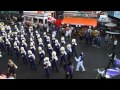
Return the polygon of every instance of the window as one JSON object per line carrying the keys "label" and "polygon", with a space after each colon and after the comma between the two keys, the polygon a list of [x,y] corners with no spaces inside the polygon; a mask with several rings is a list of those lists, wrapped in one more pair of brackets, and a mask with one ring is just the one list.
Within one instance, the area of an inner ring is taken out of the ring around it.
{"label": "window", "polygon": [[43,19],[39,19],[39,23],[43,23]]}
{"label": "window", "polygon": [[47,24],[47,19],[45,19],[45,24]]}
{"label": "window", "polygon": [[33,18],[33,22],[36,23],[37,21],[37,19],[35,18]]}
{"label": "window", "polygon": [[25,20],[28,21],[28,17],[25,17]]}

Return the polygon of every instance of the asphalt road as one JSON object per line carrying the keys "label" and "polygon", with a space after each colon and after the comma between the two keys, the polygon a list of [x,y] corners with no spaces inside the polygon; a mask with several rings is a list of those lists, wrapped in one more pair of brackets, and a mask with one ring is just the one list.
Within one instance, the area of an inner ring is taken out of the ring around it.
{"label": "asphalt road", "polygon": [[[109,59],[107,55],[107,54],[111,52],[112,51],[108,51],[103,45],[104,40],[102,40],[102,46],[99,48],[94,47],[89,45],[86,45],[84,42],[80,43],[79,44],[79,39],[75,36],[71,37],[77,39],[77,43],[78,45],[76,49],[77,51],[78,56],[80,52],[83,51],[85,56],[84,63],[84,64],[86,71],[84,72],[81,71],[81,67],[79,72],[75,71],[76,65],[77,63],[73,57],[72,59],[74,67],[74,72],[73,79],[95,79],[97,75],[97,71],[95,69],[99,68],[103,68],[107,66],[109,61]],[[28,64],[29,65],[24,65],[22,61],[22,60],[13,59],[14,63],[15,62],[18,67],[18,69],[16,71],[17,75],[17,79],[46,79],[45,73],[43,68],[42,65],[43,64],[38,64],[38,57],[36,57],[36,61],[37,71],[35,71],[30,69],[30,65]],[[2,52],[3,57],[1,58],[0,59],[0,72],[5,73],[7,73],[7,61],[9,57],[6,52]],[[63,68],[59,66],[59,62],[58,61],[59,70],[58,74],[57,72],[52,72],[50,78],[51,79],[64,79],[65,77],[65,72]],[[118,59],[119,57],[120,59],[119,47],[120,43],[117,47],[116,51]],[[119,75],[112,79],[120,79],[120,75]],[[66,44],[67,46],[67,43],[71,43],[70,39]],[[27,39],[29,40],[29,35]],[[59,38],[59,35],[56,36]],[[38,52],[37,55],[35,56],[38,56]]]}

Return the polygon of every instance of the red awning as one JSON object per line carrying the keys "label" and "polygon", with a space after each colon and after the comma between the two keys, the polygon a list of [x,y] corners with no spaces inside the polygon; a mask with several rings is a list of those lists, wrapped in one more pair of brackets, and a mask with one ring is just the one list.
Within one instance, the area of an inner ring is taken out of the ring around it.
{"label": "red awning", "polygon": [[89,18],[73,18],[69,17],[71,18],[65,18],[62,20],[62,24],[68,24],[81,25],[93,26],[96,27],[97,25],[98,20],[97,19]]}

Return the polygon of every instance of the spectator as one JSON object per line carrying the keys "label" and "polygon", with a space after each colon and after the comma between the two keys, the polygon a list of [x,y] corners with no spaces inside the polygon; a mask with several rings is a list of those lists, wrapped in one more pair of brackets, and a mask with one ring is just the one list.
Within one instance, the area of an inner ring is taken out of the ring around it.
{"label": "spectator", "polygon": [[101,40],[101,38],[99,34],[97,37],[97,47],[100,48]]}
{"label": "spectator", "polygon": [[117,39],[115,37],[113,44],[113,50],[115,50],[117,45]]}
{"label": "spectator", "polygon": [[109,51],[112,43],[112,38],[111,35],[108,39],[108,49]]}
{"label": "spectator", "polygon": [[8,62],[8,73],[13,75],[14,77],[15,79],[16,77],[16,72],[15,72],[17,68],[16,64],[14,64],[12,60],[9,59]]}
{"label": "spectator", "polygon": [[109,46],[108,45],[109,35],[108,33],[105,37],[105,47]]}
{"label": "spectator", "polygon": [[66,70],[66,74],[65,79],[68,79],[70,77],[71,80],[73,77],[73,67],[74,69],[72,62],[70,62],[66,65],[65,70]]}

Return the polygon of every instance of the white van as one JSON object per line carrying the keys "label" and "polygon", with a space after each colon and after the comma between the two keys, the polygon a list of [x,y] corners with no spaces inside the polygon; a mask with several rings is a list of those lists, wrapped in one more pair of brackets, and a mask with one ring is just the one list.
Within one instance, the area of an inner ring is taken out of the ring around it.
{"label": "white van", "polygon": [[99,19],[97,20],[100,22],[111,22],[110,18],[106,15],[100,15]]}
{"label": "white van", "polygon": [[28,24],[33,25],[37,23],[42,23],[44,25],[42,26],[47,26],[48,24],[48,17],[46,16],[42,16],[30,15],[24,15],[23,17],[25,22],[30,23]]}

